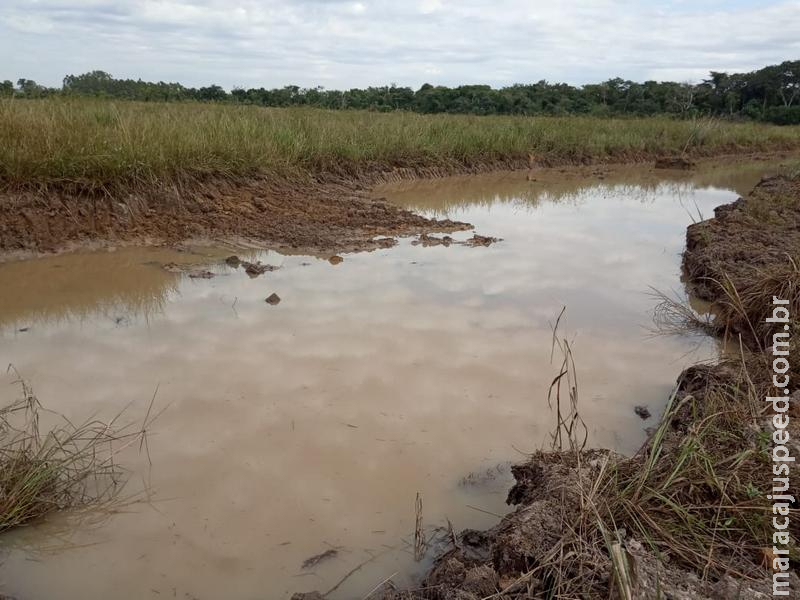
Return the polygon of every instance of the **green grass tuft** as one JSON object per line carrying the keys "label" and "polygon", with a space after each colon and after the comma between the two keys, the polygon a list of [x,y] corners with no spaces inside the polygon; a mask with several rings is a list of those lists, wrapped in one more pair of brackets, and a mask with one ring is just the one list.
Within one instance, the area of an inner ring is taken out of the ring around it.
{"label": "green grass tuft", "polygon": [[[92,419],[76,425],[63,417],[44,411],[27,383],[21,379],[22,398],[0,409],[0,532],[29,523],[54,511],[80,507],[109,505],[117,501],[124,482],[124,471],[115,461],[115,456],[124,448],[136,442],[145,442],[145,429],[128,431],[115,425],[116,418],[108,423]],[[56,424],[44,434],[40,431],[40,418],[43,412],[56,419]]]}

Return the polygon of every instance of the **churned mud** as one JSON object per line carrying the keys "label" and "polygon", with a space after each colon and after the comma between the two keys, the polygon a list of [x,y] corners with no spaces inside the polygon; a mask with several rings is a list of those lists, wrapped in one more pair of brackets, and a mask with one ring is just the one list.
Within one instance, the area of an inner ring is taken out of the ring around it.
{"label": "churned mud", "polygon": [[[760,306],[770,304],[773,293],[789,300],[797,335],[800,310],[800,273],[796,264],[800,246],[800,179],[780,176],[763,179],[750,195],[716,209],[714,218],[689,226],[684,263],[688,286],[718,309],[710,332],[738,338],[739,355],[724,357],[718,364],[693,366],[682,372],[664,414],[639,452],[629,458],[604,450],[545,451],[534,453],[526,463],[511,467],[515,481],[506,501],[516,509],[487,531],[465,530],[454,539],[416,589],[399,591],[386,584],[369,597],[388,599],[455,599],[576,597],[589,598],[758,599],[772,597],[773,543],[769,526],[770,505],[764,498],[772,486],[769,448],[762,440],[772,437],[772,418],[762,400],[770,392],[769,335]],[[800,454],[800,391],[791,396],[789,414],[797,420],[790,427],[792,454]],[[790,525],[793,539],[800,537],[800,525],[796,520]],[[798,351],[792,350],[793,375],[797,377]],[[791,590],[800,590],[800,578],[791,574]],[[786,493],[799,495],[795,483]],[[316,597],[298,593],[297,599]]]}
{"label": "churned mud", "polygon": [[396,236],[438,232],[450,232],[469,229],[469,224],[427,218],[368,196],[359,186],[342,184],[277,184],[262,180],[253,179],[240,181],[222,180],[180,189],[152,189],[123,196],[28,192],[6,195],[0,199],[0,251],[21,251],[48,252],[99,240],[111,243],[172,243],[188,239],[203,238],[249,240],[280,251],[312,254],[369,250],[394,245]]}
{"label": "churned mud", "polygon": [[[46,253],[71,249],[124,244],[172,244],[188,240],[236,241],[290,253],[321,254],[379,249],[394,245],[398,236],[449,233],[472,228],[469,223],[427,218],[386,202],[367,191],[377,184],[467,174],[530,169],[535,171],[564,164],[558,157],[530,155],[527,160],[513,158],[476,164],[452,164],[434,167],[393,167],[383,164],[367,165],[350,174],[323,173],[303,182],[254,177],[248,178],[213,178],[206,181],[155,184],[119,189],[86,189],[75,183],[52,188],[0,191],[0,253]],[[655,168],[687,170],[696,164],[685,157],[664,157],[655,162]],[[485,238],[473,242],[478,245],[487,245]],[[756,159],[781,155],[748,156]],[[641,161],[644,157],[636,156],[631,161]],[[604,179],[602,168],[597,173]]]}

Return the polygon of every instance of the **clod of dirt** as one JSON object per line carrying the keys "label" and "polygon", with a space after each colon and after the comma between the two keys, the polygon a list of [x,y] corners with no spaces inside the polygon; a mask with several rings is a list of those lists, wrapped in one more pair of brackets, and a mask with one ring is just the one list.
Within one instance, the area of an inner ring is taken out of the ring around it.
{"label": "clod of dirt", "polygon": [[447,247],[451,245],[454,241],[452,237],[447,235],[440,237],[438,237],[424,233],[419,236],[418,240],[412,241],[412,245],[421,245],[425,247],[437,246],[441,245]]}
{"label": "clod of dirt", "polygon": [[238,256],[234,255],[230,256],[225,259],[225,263],[229,266],[234,268],[238,268],[240,266],[241,262]]}
{"label": "clod of dirt", "polygon": [[210,279],[215,277],[215,273],[207,270],[195,270],[188,273],[188,277],[195,279]]}
{"label": "clod of dirt", "polygon": [[412,245],[421,245],[424,247],[443,246],[447,247],[451,245],[463,245],[472,247],[481,246],[488,246],[501,240],[497,238],[475,234],[470,238],[464,241],[456,241],[451,236],[447,235],[439,237],[422,232],[416,240],[412,241]]}
{"label": "clod of dirt", "polygon": [[338,550],[331,548],[319,554],[312,556],[305,560],[302,564],[302,569],[308,569],[316,566],[320,563],[328,559],[332,558],[338,554]]}
{"label": "clod of dirt", "polygon": [[635,414],[643,420],[647,420],[652,416],[650,411],[647,406],[637,405],[634,409]]}
{"label": "clod of dirt", "polygon": [[240,263],[244,268],[246,273],[252,278],[257,277],[264,273],[269,271],[269,272],[277,270],[279,267],[263,264],[259,260],[255,263],[245,262],[247,261],[241,261]]}
{"label": "clod of dirt", "polygon": [[329,263],[333,265],[337,265],[341,263],[344,259],[340,256],[336,255],[329,257]]}
{"label": "clod of dirt", "polygon": [[280,303],[281,299],[276,293],[273,293],[265,299],[266,303],[274,306]]}
{"label": "clod of dirt", "polygon": [[465,244],[472,247],[481,246],[487,247],[496,242],[501,241],[500,238],[496,238],[487,236],[482,236],[474,233],[473,237],[466,240]]}
{"label": "clod of dirt", "polygon": [[692,161],[683,157],[663,157],[656,160],[654,167],[657,169],[674,169],[687,170],[695,167],[697,165]]}

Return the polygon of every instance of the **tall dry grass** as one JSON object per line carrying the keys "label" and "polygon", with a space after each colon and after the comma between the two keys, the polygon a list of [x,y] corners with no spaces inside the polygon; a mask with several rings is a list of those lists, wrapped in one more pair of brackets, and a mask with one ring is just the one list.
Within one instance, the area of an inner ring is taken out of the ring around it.
{"label": "tall dry grass", "polygon": [[[675,567],[695,573],[699,581],[714,581],[729,575],[741,583],[766,577],[772,548],[771,502],[766,498],[772,487],[771,431],[763,424],[769,418],[763,400],[773,388],[768,353],[773,327],[764,322],[773,294],[789,300],[791,314],[800,315],[800,274],[793,260],[753,271],[753,279],[735,288],[730,281],[720,282],[722,294],[711,317],[699,316],[688,304],[662,294],[655,322],[662,332],[672,334],[699,329],[716,335],[736,337],[738,351],[715,365],[697,365],[684,370],[649,440],[630,458],[583,450],[583,432],[572,424],[579,422],[577,384],[558,385],[563,378],[577,382],[577,372],[568,343],[553,344],[563,358],[561,371],[554,381],[548,398],[555,407],[569,406],[571,418],[566,421],[558,409],[552,453],[541,453],[533,457],[543,464],[559,464],[570,475],[568,500],[562,506],[560,538],[547,555],[495,597],[532,598],[544,588],[547,598],[610,597],[628,599],[643,597],[642,578],[645,567],[635,561],[628,549],[632,539],[640,543],[650,557],[662,565],[664,577]],[[795,543],[790,550],[791,560],[800,560],[800,551]],[[531,587],[531,581],[540,581],[539,588]],[[675,583],[655,581],[656,586]]]}
{"label": "tall dry grass", "polygon": [[[717,293],[717,298],[710,306],[710,312],[700,315],[683,298],[670,296],[656,291],[653,295],[658,301],[655,311],[656,330],[661,333],[682,334],[693,331],[699,331],[718,336],[735,348],[748,347],[752,356],[760,356],[765,366],[771,359],[767,353],[774,343],[775,325],[767,322],[766,318],[772,315],[772,297],[788,300],[787,308],[792,316],[788,332],[793,340],[800,336],[800,270],[798,260],[787,253],[784,260],[761,266],[752,266],[749,270],[738,273],[738,283],[725,273],[710,282]],[[800,376],[800,349],[793,342],[790,352],[791,375]]]}
{"label": "tall dry grass", "polygon": [[800,148],[800,129],[752,123],[677,120],[663,117],[619,119],[580,117],[490,117],[337,111],[296,108],[287,109],[205,104],[118,102],[94,99],[51,99],[35,101],[0,100],[0,185],[75,183],[94,186],[162,182],[181,177],[230,176],[265,174],[286,177],[305,177],[319,173],[350,174],[375,167],[473,165],[495,161],[528,160],[529,154],[546,163],[644,159],[663,154],[687,153],[694,155]]}

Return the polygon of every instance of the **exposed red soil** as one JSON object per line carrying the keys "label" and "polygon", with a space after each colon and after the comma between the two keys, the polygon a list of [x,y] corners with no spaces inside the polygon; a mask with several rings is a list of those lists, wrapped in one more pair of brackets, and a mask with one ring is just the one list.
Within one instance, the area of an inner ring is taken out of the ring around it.
{"label": "exposed red soil", "polygon": [[[542,156],[514,157],[466,164],[458,161],[401,165],[370,163],[338,167],[330,165],[305,183],[260,177],[242,178],[212,178],[204,182],[174,183],[126,188],[123,184],[114,189],[84,189],[79,185],[63,185],[47,188],[14,189],[0,184],[0,253],[31,252],[52,252],[75,247],[127,243],[147,244],[162,243],[170,244],[189,239],[244,240],[285,252],[324,254],[373,249],[393,245],[395,237],[470,229],[468,224],[426,218],[369,196],[368,189],[376,184],[419,178],[586,164],[653,161],[654,156],[634,154],[607,158]],[[763,158],[777,154],[740,154],[736,157]]]}
{"label": "exposed red soil", "polygon": [[111,242],[150,242],[171,243],[193,238],[235,238],[253,240],[278,250],[313,253],[367,250],[394,245],[394,240],[375,238],[469,229],[470,225],[446,220],[432,220],[379,200],[370,199],[365,191],[357,186],[332,183],[320,184],[276,184],[265,180],[249,179],[236,181],[220,180],[184,188],[146,190],[126,195],[82,195],[57,192],[50,194],[29,191],[7,194],[0,199],[0,251],[28,250],[42,252],[58,250],[69,244],[101,240]]}

